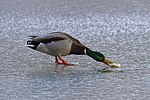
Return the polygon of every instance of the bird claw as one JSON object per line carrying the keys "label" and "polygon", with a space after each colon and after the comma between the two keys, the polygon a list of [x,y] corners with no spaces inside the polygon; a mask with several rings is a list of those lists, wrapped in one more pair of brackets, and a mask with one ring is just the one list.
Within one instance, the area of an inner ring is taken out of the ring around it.
{"label": "bird claw", "polygon": [[65,62],[57,62],[59,61],[55,62],[57,65],[61,65],[70,66],[74,66],[74,64],[71,64],[67,62],[63,63]]}

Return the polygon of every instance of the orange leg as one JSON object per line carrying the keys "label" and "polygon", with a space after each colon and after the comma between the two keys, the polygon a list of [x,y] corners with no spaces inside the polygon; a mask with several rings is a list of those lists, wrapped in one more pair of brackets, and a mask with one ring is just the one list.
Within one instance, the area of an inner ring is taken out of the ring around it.
{"label": "orange leg", "polygon": [[58,60],[57,56],[55,56],[56,61],[54,62],[58,64],[64,64]]}
{"label": "orange leg", "polygon": [[62,62],[63,64],[69,66],[73,66],[75,64],[71,64],[67,62],[63,59],[62,59],[60,55],[58,57]]}

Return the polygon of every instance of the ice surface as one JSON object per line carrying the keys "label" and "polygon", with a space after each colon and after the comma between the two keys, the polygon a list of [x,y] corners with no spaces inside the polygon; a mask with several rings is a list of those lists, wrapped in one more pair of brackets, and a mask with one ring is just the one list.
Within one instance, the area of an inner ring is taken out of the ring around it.
{"label": "ice surface", "polygon": [[[71,100],[132,100],[148,100],[150,91],[149,87],[150,81],[150,75],[149,66],[150,58],[149,54],[150,50],[150,32],[150,0],[1,0],[0,3],[0,75],[0,99],[3,100]],[[29,35],[33,35],[49,33],[55,31],[61,31],[66,32],[78,39],[86,46],[92,49],[103,53],[108,58],[117,63],[121,64],[121,71],[113,71],[106,73],[99,72],[96,70],[103,68],[105,65],[86,56],[76,56],[72,55],[64,58],[68,61],[77,64],[74,68],[65,68],[63,73],[54,72],[55,65],[53,61],[52,62],[53,57],[34,51],[26,47],[26,42]]]}

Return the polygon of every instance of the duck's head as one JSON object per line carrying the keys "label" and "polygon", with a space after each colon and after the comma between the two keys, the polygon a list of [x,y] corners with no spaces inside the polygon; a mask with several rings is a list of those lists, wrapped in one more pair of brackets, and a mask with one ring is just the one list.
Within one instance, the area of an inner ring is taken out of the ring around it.
{"label": "duck's head", "polygon": [[120,66],[120,64],[113,63],[112,61],[106,58],[105,57],[102,53],[90,50],[89,48],[86,48],[84,52],[86,53],[84,54],[86,54],[92,58],[97,61],[102,62],[107,65],[113,68],[119,68]]}
{"label": "duck's head", "polygon": [[29,47],[34,50],[36,50],[38,45],[40,44],[40,43],[33,40],[28,40],[27,43],[27,47]]}

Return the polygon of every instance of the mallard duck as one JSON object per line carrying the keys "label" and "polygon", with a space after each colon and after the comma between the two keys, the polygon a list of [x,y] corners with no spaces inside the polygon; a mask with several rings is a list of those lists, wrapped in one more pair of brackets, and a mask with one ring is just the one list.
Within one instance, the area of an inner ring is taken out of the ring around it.
{"label": "mallard duck", "polygon": [[104,64],[108,65],[113,68],[120,67],[120,65],[112,62],[112,61],[106,58],[105,57],[102,53],[95,51],[92,50],[87,47],[79,42],[79,41],[68,34],[63,32],[55,32],[40,36],[36,36],[32,35],[28,37],[30,37],[30,40],[27,41],[27,46],[34,50],[36,50],[47,54],[50,55],[54,56],[56,61],[54,62],[59,65],[60,64],[69,65],[67,66],[74,65],[69,63],[62,58],[62,56],[66,56],[71,54],[80,55],[86,55],[90,57],[99,62],[103,62]]}

